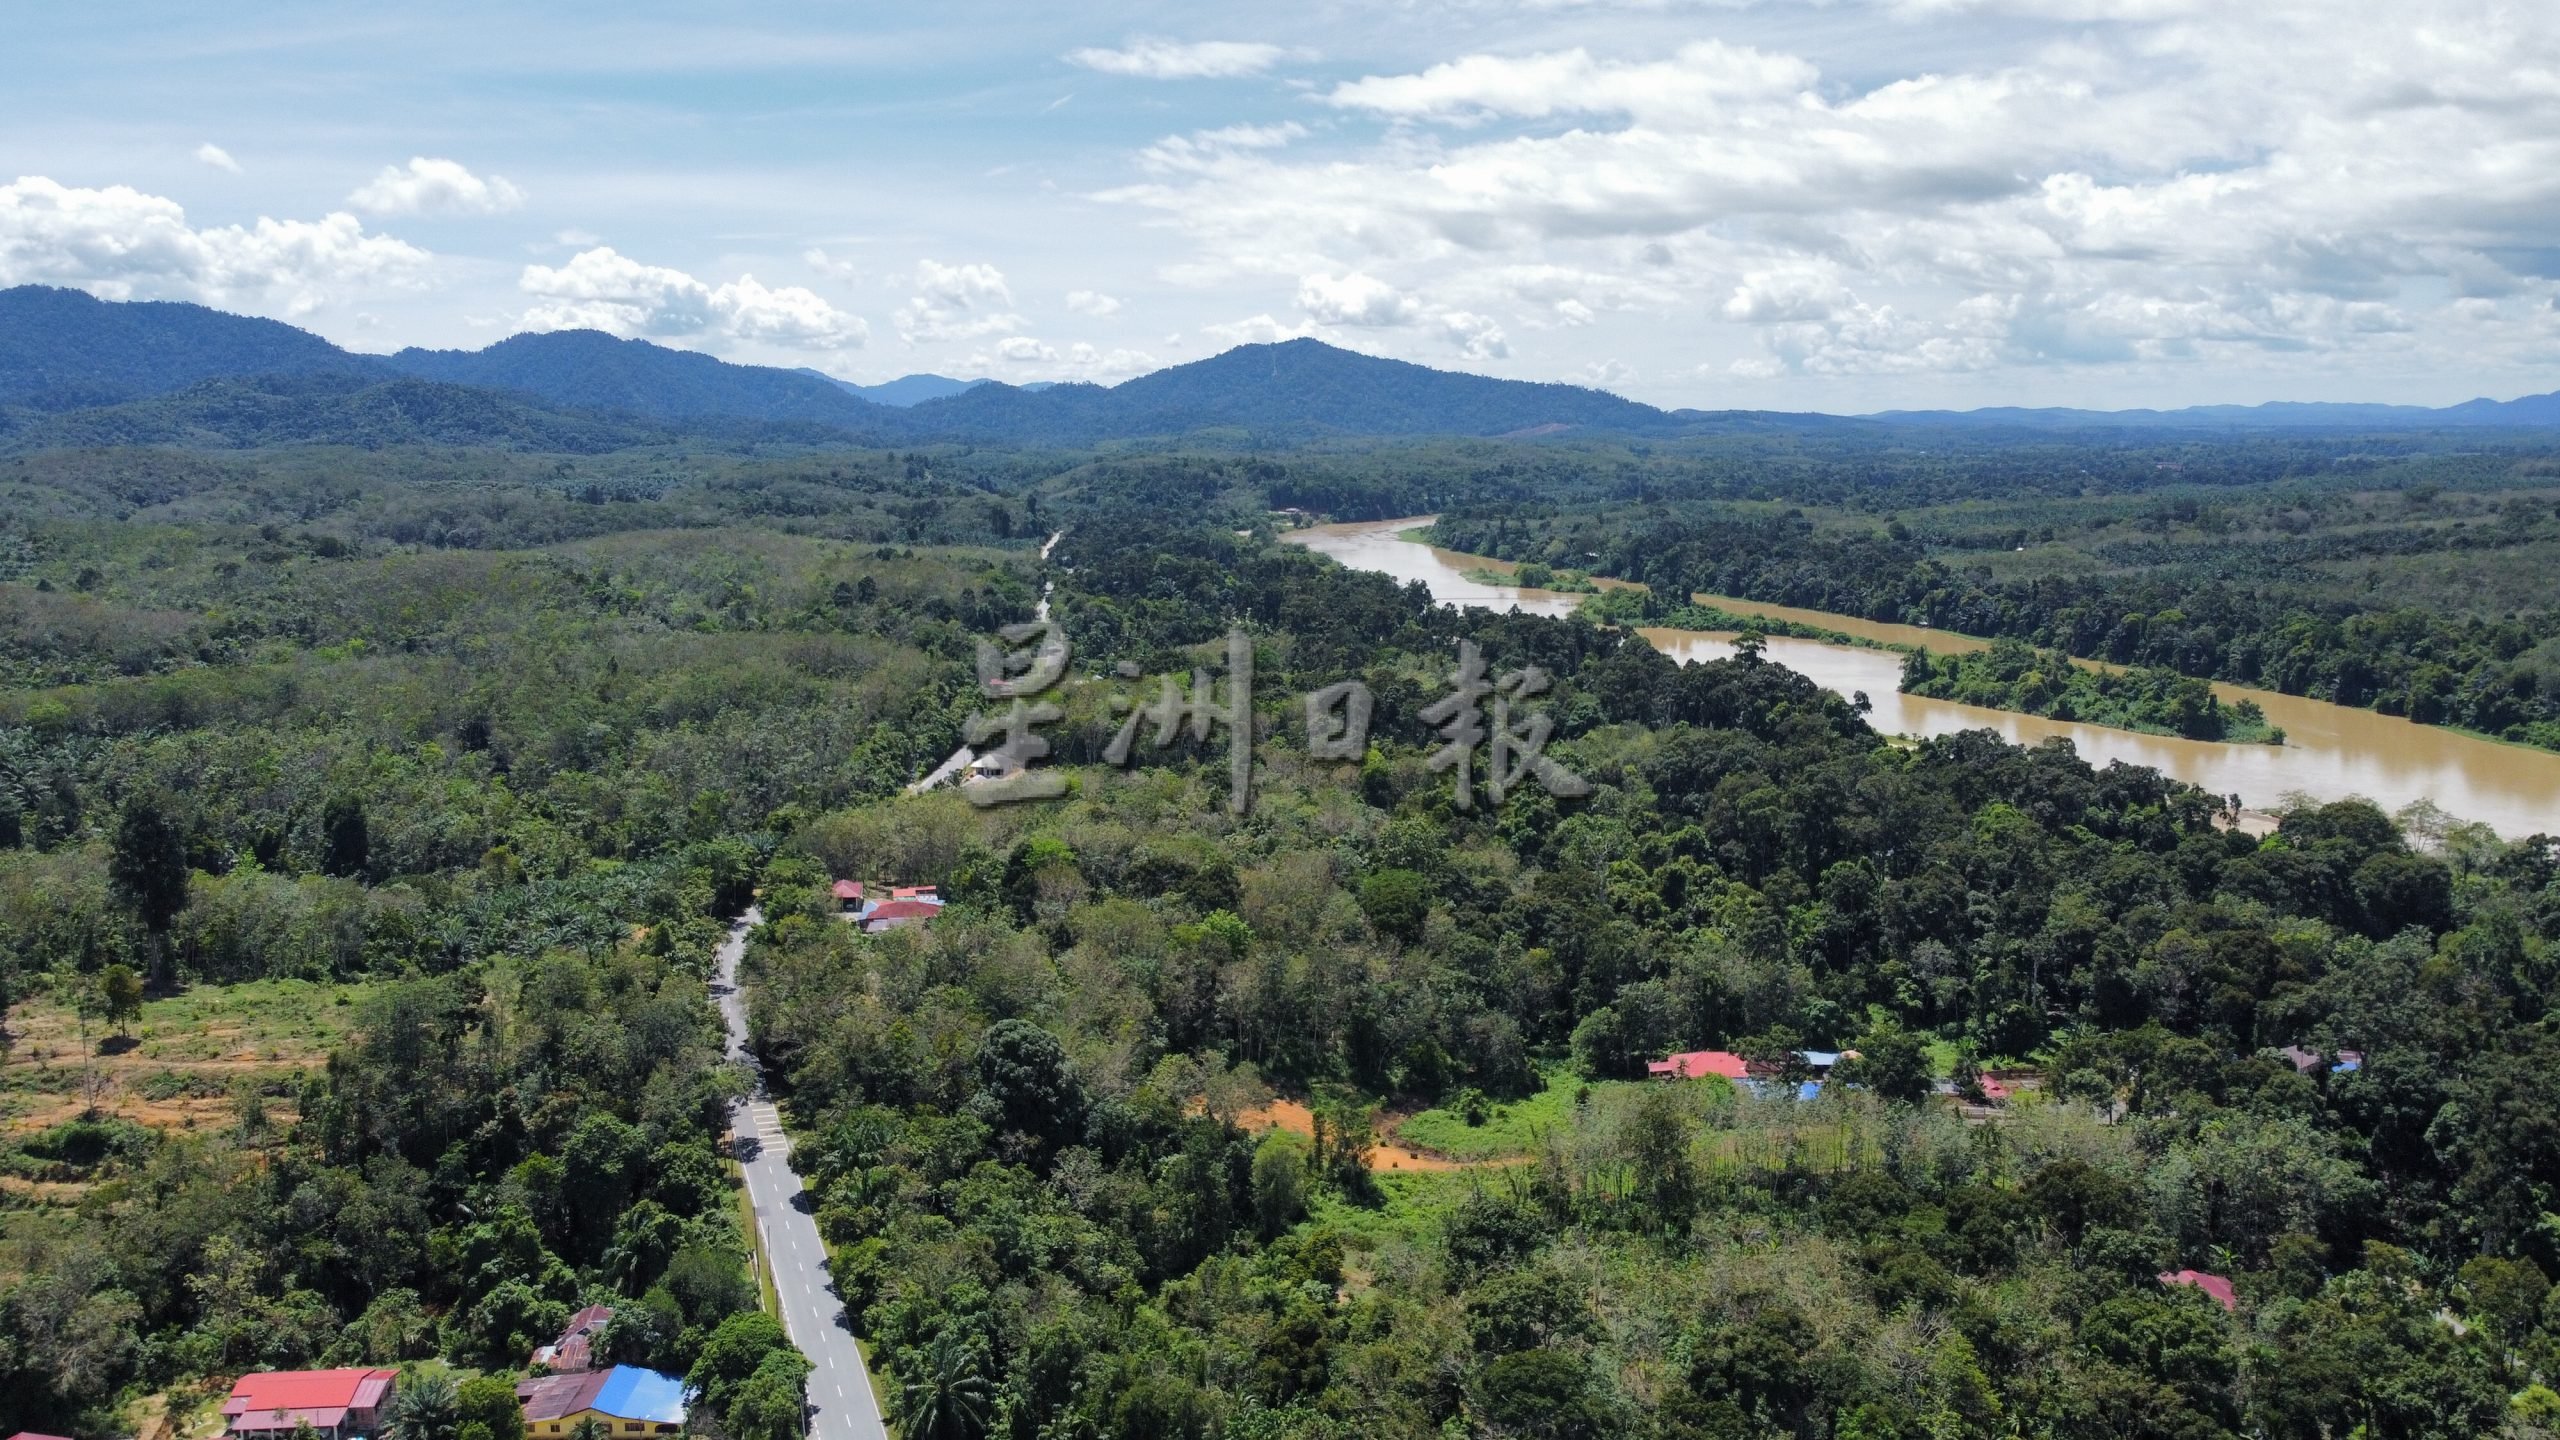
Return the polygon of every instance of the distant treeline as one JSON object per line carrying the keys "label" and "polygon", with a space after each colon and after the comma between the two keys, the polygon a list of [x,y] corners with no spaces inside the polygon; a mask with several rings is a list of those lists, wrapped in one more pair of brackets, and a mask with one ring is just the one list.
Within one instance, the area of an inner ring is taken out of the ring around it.
{"label": "distant treeline", "polygon": [[1724,512],[1565,517],[1495,511],[1446,515],[1435,532],[1451,548],[1523,561],[1549,558],[1570,526],[1572,549],[1597,552],[1593,572],[1641,581],[1666,594],[1715,593],[1986,637],[2007,637],[2073,655],[2308,696],[2560,749],[2560,613],[2459,618],[2391,604],[2385,595],[2363,605],[2318,599],[2240,564],[2165,572],[1997,578],[1932,553],[1921,540],[1889,529],[1820,528],[1802,515]]}

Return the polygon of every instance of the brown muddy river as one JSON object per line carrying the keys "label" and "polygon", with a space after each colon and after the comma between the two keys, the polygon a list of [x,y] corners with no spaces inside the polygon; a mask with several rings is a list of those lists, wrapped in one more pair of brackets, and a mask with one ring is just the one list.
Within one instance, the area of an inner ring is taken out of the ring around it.
{"label": "brown muddy river", "polygon": [[[1864,692],[1873,708],[1868,720],[1881,732],[1925,738],[1986,727],[2022,745],[2063,736],[2094,766],[2116,760],[2154,768],[2218,795],[2238,795],[2247,806],[2274,809],[2296,794],[2326,801],[2361,795],[2392,811],[2426,798],[2457,818],[2485,822],[2507,838],[2560,830],[2560,755],[2489,742],[2365,710],[2231,685],[2214,686],[2225,703],[2253,698],[2288,735],[2284,747],[2197,742],[1907,696],[1897,690],[1902,657],[1893,652],[1770,636],[1765,654],[1844,696]],[[1356,568],[1423,583],[1443,603],[1561,616],[1580,603],[1578,595],[1469,580],[1465,570],[1510,571],[1507,563],[1443,550],[1400,538],[1399,532],[1430,523],[1429,517],[1313,527],[1282,536]],[[1941,652],[1982,647],[1983,641],[1915,627],[1745,601],[1703,596],[1729,610],[1790,619],[1887,643],[1928,645]],[[1683,662],[1729,656],[1731,636],[1650,627],[1639,633],[1658,648]]]}

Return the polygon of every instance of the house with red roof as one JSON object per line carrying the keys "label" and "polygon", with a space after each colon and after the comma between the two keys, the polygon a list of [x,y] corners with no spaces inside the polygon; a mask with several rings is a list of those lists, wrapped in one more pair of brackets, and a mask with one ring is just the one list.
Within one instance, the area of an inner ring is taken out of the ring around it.
{"label": "house with red roof", "polygon": [[2225,1277],[2189,1269],[2184,1269],[2173,1272],[2163,1272],[2156,1277],[2162,1285],[2191,1287],[2207,1294],[2229,1312],[2237,1312],[2236,1294],[2232,1281]]}
{"label": "house with red roof", "polygon": [[563,1333],[553,1342],[536,1348],[530,1358],[531,1367],[543,1367],[554,1373],[574,1373],[588,1371],[593,1365],[593,1348],[603,1329],[616,1313],[611,1306],[591,1305],[573,1315]]}
{"label": "house with red roof", "polygon": [[841,910],[847,913],[857,912],[862,908],[864,897],[864,885],[858,881],[840,879],[833,882],[832,893]]}
{"label": "house with red roof", "polygon": [[245,1374],[236,1383],[221,1409],[229,1435],[262,1437],[291,1433],[306,1424],[324,1440],[348,1440],[377,1433],[382,1413],[397,1383],[398,1371],[386,1368],[345,1368]]}
{"label": "house with red roof", "polygon": [[865,933],[876,934],[908,925],[924,923],[937,916],[942,906],[939,901],[909,898],[892,900],[869,908],[861,917],[860,924]]}
{"label": "house with red roof", "polygon": [[1732,1052],[1711,1050],[1678,1053],[1656,1062],[1648,1062],[1648,1077],[1659,1080],[1690,1079],[1713,1075],[1740,1082],[1749,1073],[1748,1066],[1742,1057]]}

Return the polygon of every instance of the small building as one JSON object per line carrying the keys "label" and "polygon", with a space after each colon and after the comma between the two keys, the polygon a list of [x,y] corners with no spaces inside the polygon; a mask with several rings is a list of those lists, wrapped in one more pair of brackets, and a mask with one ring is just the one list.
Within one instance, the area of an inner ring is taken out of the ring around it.
{"label": "small building", "polygon": [[2225,1277],[2189,1269],[2184,1269],[2172,1272],[2163,1272],[2156,1277],[2163,1286],[2179,1286],[2195,1288],[2210,1296],[2228,1312],[2237,1312],[2236,1294],[2232,1281]]}
{"label": "small building", "polygon": [[2298,1046],[2289,1046],[2277,1051],[2278,1055],[2289,1062],[2299,1073],[2311,1073],[2325,1067],[2331,1074],[2360,1072],[2364,1056],[2360,1050],[2341,1050],[2336,1052],[2334,1060],[2330,1060],[2321,1053]]}
{"label": "small building", "polygon": [[594,1343],[615,1312],[611,1306],[591,1305],[579,1311],[572,1317],[564,1331],[554,1342],[536,1348],[529,1360],[532,1366],[546,1368],[554,1373],[577,1373],[593,1369]]}
{"label": "small building", "polygon": [[252,1373],[239,1378],[221,1409],[228,1434],[243,1436],[291,1435],[306,1424],[324,1440],[348,1440],[377,1433],[382,1412],[397,1383],[398,1371],[386,1368],[343,1368],[339,1369]]}
{"label": "small building", "polygon": [[832,893],[842,912],[857,913],[863,907],[864,887],[860,881],[838,879],[833,884]]}
{"label": "small building", "polygon": [[1985,1100],[1992,1104],[2005,1104],[2024,1091],[2042,1089],[2044,1074],[2038,1069],[2021,1067],[1983,1069],[1979,1075],[1979,1089]]}
{"label": "small building", "polygon": [[604,1370],[546,1376],[516,1385],[528,1438],[568,1435],[582,1419],[593,1417],[615,1437],[675,1435],[682,1430],[686,1415],[684,1382],[676,1377],[635,1366],[615,1366]]}
{"label": "small building", "polygon": [[938,900],[907,899],[893,899],[868,908],[861,917],[860,924],[865,933],[876,934],[908,925],[925,923],[938,915],[941,905]]}
{"label": "small building", "polygon": [[1659,1080],[1693,1079],[1713,1075],[1740,1082],[1749,1073],[1747,1063],[1737,1054],[1725,1051],[1697,1051],[1674,1054],[1661,1061],[1648,1062],[1648,1077]]}

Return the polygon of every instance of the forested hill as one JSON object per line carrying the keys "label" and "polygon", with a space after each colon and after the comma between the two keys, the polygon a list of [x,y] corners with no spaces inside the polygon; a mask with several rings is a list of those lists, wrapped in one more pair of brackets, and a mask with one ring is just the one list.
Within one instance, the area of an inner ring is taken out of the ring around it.
{"label": "forested hill", "polygon": [[254,375],[206,380],[170,394],[53,414],[0,414],[0,447],[24,452],[101,446],[160,445],[199,449],[248,449],[292,445],[345,445],[368,449],[413,445],[498,448],[521,452],[596,454],[706,435],[699,426],[680,432],[648,421],[562,413],[504,392],[406,377],[357,374]]}
{"label": "forested hill", "polygon": [[612,337],[595,330],[516,335],[478,351],[403,349],[383,362],[395,370],[430,380],[513,391],[571,409],[625,413],[663,421],[716,419],[811,422],[859,433],[876,430],[889,420],[889,411],[829,380],[796,371],[732,364],[707,355]]}
{"label": "forested hill", "polygon": [[[2179,411],[1980,410],[1855,417],[1747,411],[1663,410],[1598,390],[1461,373],[1355,353],[1311,339],[1245,346],[1109,386],[978,383],[913,404],[876,403],[855,387],[809,371],[728,363],[710,356],[586,330],[517,335],[478,351],[403,350],[390,356],[357,355],[287,325],[178,303],[109,303],[72,291],[30,286],[0,292],[0,431],[28,429],[23,412],[60,413],[147,400],[211,382],[315,374],[389,381],[401,376],[507,394],[513,401],[581,417],[739,436],[741,426],[797,426],[802,433],[763,438],[894,445],[922,443],[1089,444],[1126,438],[1187,437],[1270,445],[1349,437],[1707,436],[1746,431],[1871,435],[1889,442],[1906,430],[1958,428],[2029,443],[2058,431],[2253,432],[2467,432],[2560,426],[2560,394],[2435,409],[2387,405],[2208,407]],[[957,383],[910,376],[898,399]],[[307,423],[251,430],[326,431],[326,414]]]}
{"label": "forested hill", "polygon": [[1035,393],[993,383],[914,407],[917,421],[953,433],[999,438],[1084,440],[1230,427],[1283,436],[1328,432],[1357,435],[1493,435],[1597,430],[1628,434],[1677,434],[1691,428],[1686,419],[1601,391],[1560,384],[1537,384],[1452,372],[1349,352],[1308,338],[1279,343],[1239,346],[1216,356],[1144,375],[1110,388],[1073,384]]}
{"label": "forested hill", "polygon": [[0,291],[0,405],[54,411],[95,406],[171,392],[218,376],[367,372],[372,364],[294,326],[180,303],[109,303],[75,290],[23,286]]}

